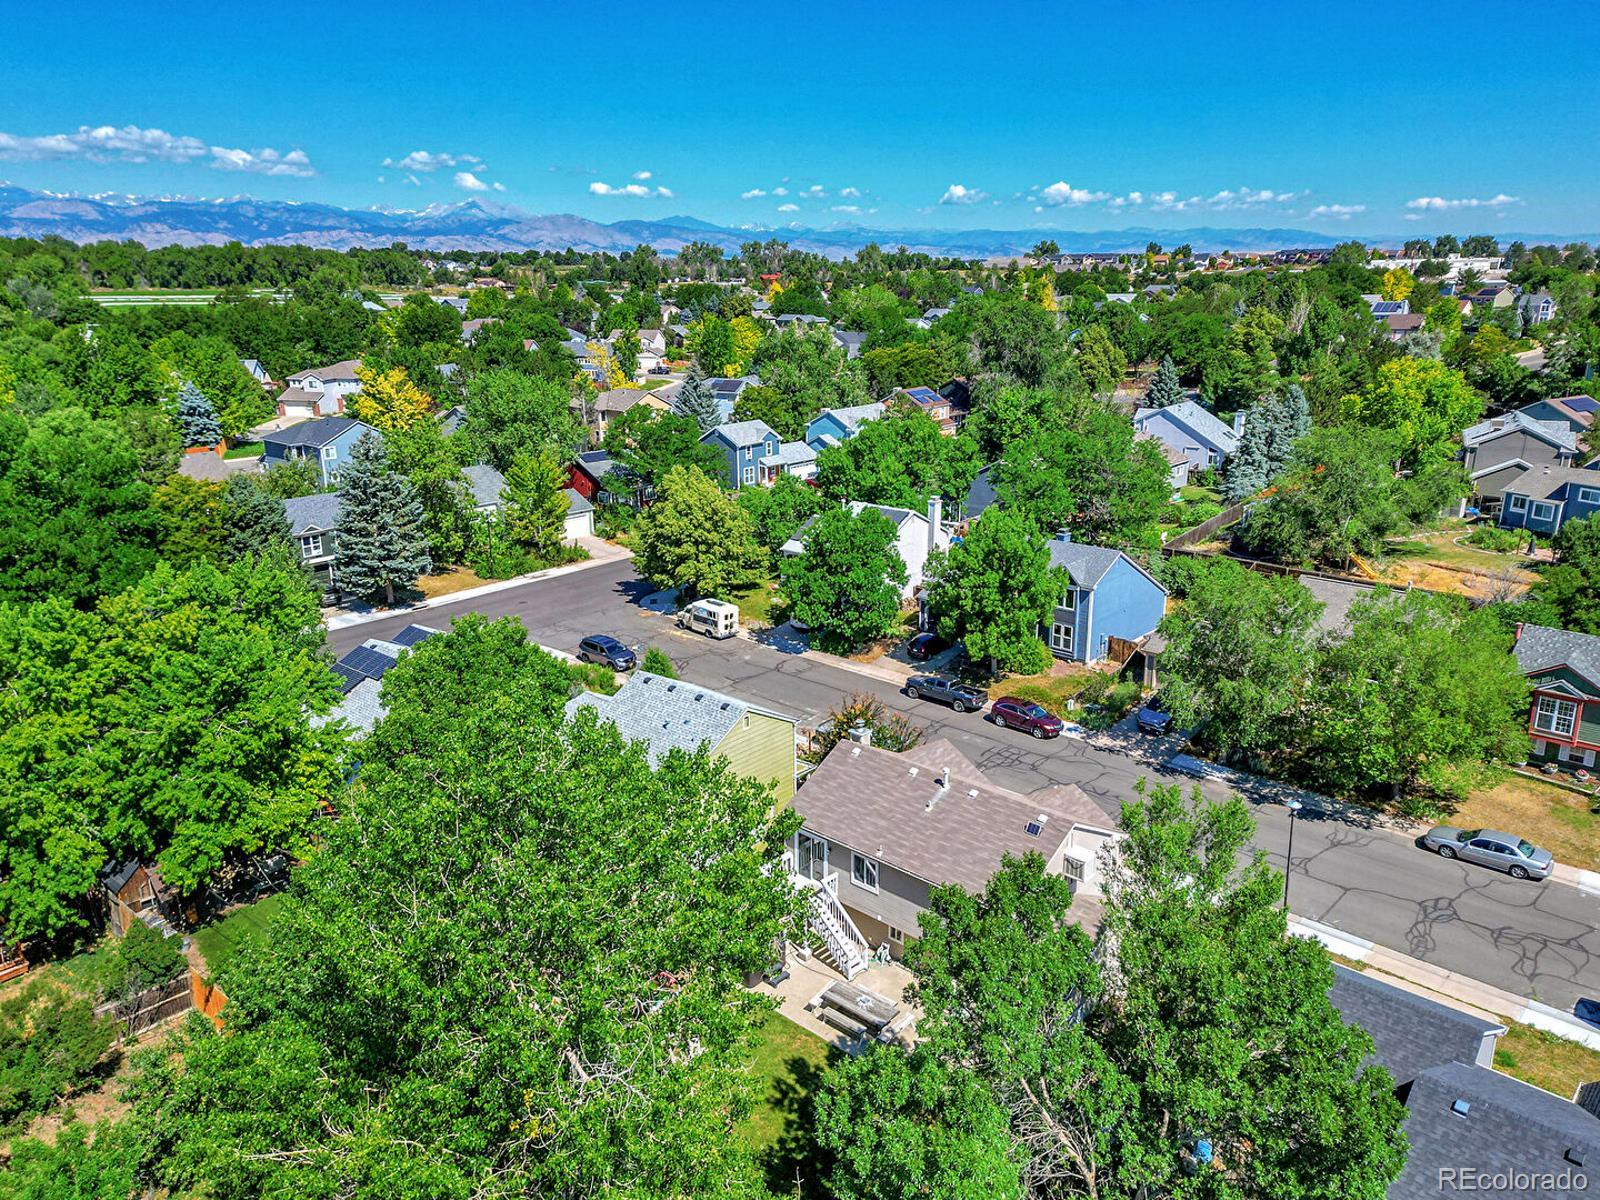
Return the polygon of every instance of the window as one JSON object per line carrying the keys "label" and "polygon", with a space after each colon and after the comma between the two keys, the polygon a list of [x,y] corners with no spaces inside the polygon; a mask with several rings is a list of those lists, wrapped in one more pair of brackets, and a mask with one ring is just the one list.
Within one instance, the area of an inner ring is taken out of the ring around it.
{"label": "window", "polygon": [[753,485],[756,481],[756,467],[752,466],[747,466],[742,469],[741,478],[742,485]]}
{"label": "window", "polygon": [[1525,496],[1513,494],[1509,498],[1509,506],[1512,512],[1525,512],[1527,505],[1527,501]]}
{"label": "window", "polygon": [[894,926],[890,925],[888,928],[888,937],[891,942],[898,944],[903,945],[905,938],[904,931]]}
{"label": "window", "polygon": [[1080,884],[1084,882],[1085,874],[1085,865],[1083,861],[1070,854],[1063,856],[1063,868],[1065,877],[1075,883]]}
{"label": "window", "polygon": [[879,865],[877,861],[852,851],[852,877],[855,883],[864,889],[875,893],[879,891]]}
{"label": "window", "polygon": [[1577,492],[1577,497],[1580,502],[1591,504],[1600,504],[1600,489],[1585,487],[1580,487]]}
{"label": "window", "polygon": [[1074,630],[1072,624],[1054,623],[1051,628],[1050,645],[1052,650],[1061,653],[1071,653],[1073,646],[1073,638]]}
{"label": "window", "polygon": [[1582,763],[1584,760],[1585,752],[1579,747],[1574,745],[1567,748],[1566,755],[1567,761],[1574,763]]}
{"label": "window", "polygon": [[1075,610],[1076,589],[1068,589],[1064,594],[1058,607],[1068,610]]}
{"label": "window", "polygon": [[332,445],[321,448],[321,456],[324,461],[333,461],[337,454],[337,448]]}
{"label": "window", "polygon": [[1534,719],[1534,729],[1564,737],[1571,735],[1575,724],[1577,709],[1577,703],[1541,695],[1537,700]]}
{"label": "window", "polygon": [[1551,520],[1555,517],[1556,508],[1555,504],[1548,502],[1535,502],[1532,507],[1532,517],[1536,520]]}
{"label": "window", "polygon": [[302,553],[302,557],[308,559],[322,555],[322,548],[323,540],[320,534],[300,537],[300,542]]}

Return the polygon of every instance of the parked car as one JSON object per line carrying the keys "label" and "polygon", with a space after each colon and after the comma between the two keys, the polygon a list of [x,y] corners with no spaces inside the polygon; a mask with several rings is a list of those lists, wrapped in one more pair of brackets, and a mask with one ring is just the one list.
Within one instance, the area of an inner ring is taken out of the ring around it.
{"label": "parked car", "polygon": [[1429,831],[1422,839],[1424,847],[1434,851],[1444,858],[1458,858],[1503,870],[1518,879],[1546,879],[1553,871],[1553,857],[1549,851],[1538,848],[1513,834],[1490,829],[1464,830],[1447,826],[1441,826]]}
{"label": "parked car", "polygon": [[991,707],[991,714],[996,723],[1005,727],[1023,731],[1041,739],[1059,736],[1065,727],[1063,721],[1036,703],[1012,696],[1006,696],[996,700]]}
{"label": "parked car", "polygon": [[1147,701],[1140,709],[1137,715],[1137,726],[1143,732],[1154,734],[1166,734],[1171,730],[1173,719],[1163,696],[1158,693]]}
{"label": "parked car", "polygon": [[949,648],[950,643],[936,634],[929,632],[923,632],[912,637],[907,644],[907,656],[913,660],[924,661]]}
{"label": "parked car", "polygon": [[615,671],[626,672],[637,667],[637,657],[634,651],[615,638],[608,635],[592,635],[581,639],[577,656],[580,661],[608,665]]}
{"label": "parked car", "polygon": [[939,675],[916,675],[907,680],[906,693],[912,700],[924,698],[949,704],[957,712],[981,710],[988,696],[982,689],[964,683],[952,677]]}

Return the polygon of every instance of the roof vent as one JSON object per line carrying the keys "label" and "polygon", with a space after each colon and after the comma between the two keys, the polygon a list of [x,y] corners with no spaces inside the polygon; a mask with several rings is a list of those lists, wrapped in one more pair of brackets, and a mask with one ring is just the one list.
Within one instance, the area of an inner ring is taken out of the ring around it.
{"label": "roof vent", "polygon": [[920,768],[914,765],[910,767],[908,772],[909,776],[914,777],[918,775]]}
{"label": "roof vent", "polygon": [[1454,1114],[1464,1118],[1467,1116],[1470,1110],[1470,1104],[1466,1099],[1458,1098],[1452,1101],[1451,1110]]}
{"label": "roof vent", "polygon": [[1027,824],[1025,828],[1026,833],[1031,837],[1037,837],[1041,835],[1044,827],[1048,821],[1048,815],[1041,813],[1032,821]]}
{"label": "roof vent", "polygon": [[853,759],[859,757],[860,753],[860,745],[854,745],[850,751],[850,755]]}
{"label": "roof vent", "polygon": [[720,705],[720,709],[723,711],[727,711],[730,707],[730,703],[724,700]]}
{"label": "roof vent", "polygon": [[704,700],[704,692],[695,694],[694,700],[697,702]]}
{"label": "roof vent", "polygon": [[979,795],[978,789],[974,788],[969,789],[967,794],[970,799],[977,799]]}
{"label": "roof vent", "polygon": [[675,691],[677,686],[674,682],[667,685],[666,691],[670,692]]}
{"label": "roof vent", "polygon": [[1583,1147],[1571,1147],[1566,1151],[1564,1156],[1566,1160],[1575,1166],[1582,1167],[1585,1162],[1585,1153]]}

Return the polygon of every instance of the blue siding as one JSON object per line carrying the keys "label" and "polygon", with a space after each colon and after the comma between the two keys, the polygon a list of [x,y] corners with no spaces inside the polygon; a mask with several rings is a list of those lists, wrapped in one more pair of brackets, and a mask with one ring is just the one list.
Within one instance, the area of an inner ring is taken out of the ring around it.
{"label": "blue siding", "polygon": [[826,444],[821,440],[826,434],[841,442],[847,440],[849,435],[844,426],[832,413],[825,413],[812,421],[808,426],[806,432],[806,441],[814,450],[821,451]]}
{"label": "blue siding", "polygon": [[285,446],[268,438],[263,444],[263,469],[301,458],[308,458],[319,463],[323,486],[335,486],[339,474],[348,464],[356,444],[364,434],[382,435],[365,424],[356,423],[343,430],[323,447],[304,445]]}
{"label": "blue siding", "polygon": [[1165,445],[1185,455],[1195,469],[1203,469],[1209,466],[1218,464],[1227,456],[1225,448],[1211,441],[1199,433],[1171,418],[1160,410],[1144,419],[1140,426],[1142,431],[1153,435]]}
{"label": "blue siding", "polygon": [[[1070,653],[1051,648],[1057,656],[1079,662],[1094,662],[1106,657],[1108,638],[1115,637],[1134,642],[1155,631],[1165,612],[1166,594],[1160,586],[1123,556],[1110,568],[1093,589],[1077,589],[1075,609],[1055,609],[1053,619],[1056,624],[1070,624],[1074,629]],[[1044,629],[1041,636],[1050,645],[1052,630]]]}

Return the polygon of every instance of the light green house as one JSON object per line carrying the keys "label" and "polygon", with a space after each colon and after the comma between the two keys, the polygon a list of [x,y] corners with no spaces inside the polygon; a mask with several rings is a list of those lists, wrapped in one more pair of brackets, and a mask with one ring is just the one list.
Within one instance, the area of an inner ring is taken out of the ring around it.
{"label": "light green house", "polygon": [[796,760],[795,747],[796,721],[789,717],[700,685],[638,671],[612,696],[586,692],[570,700],[565,708],[569,717],[582,708],[592,708],[601,720],[612,722],[626,740],[647,742],[651,763],[659,763],[671,750],[680,749],[692,753],[704,744],[714,758],[726,758],[733,772],[770,786],[778,809],[790,805],[795,794]]}

